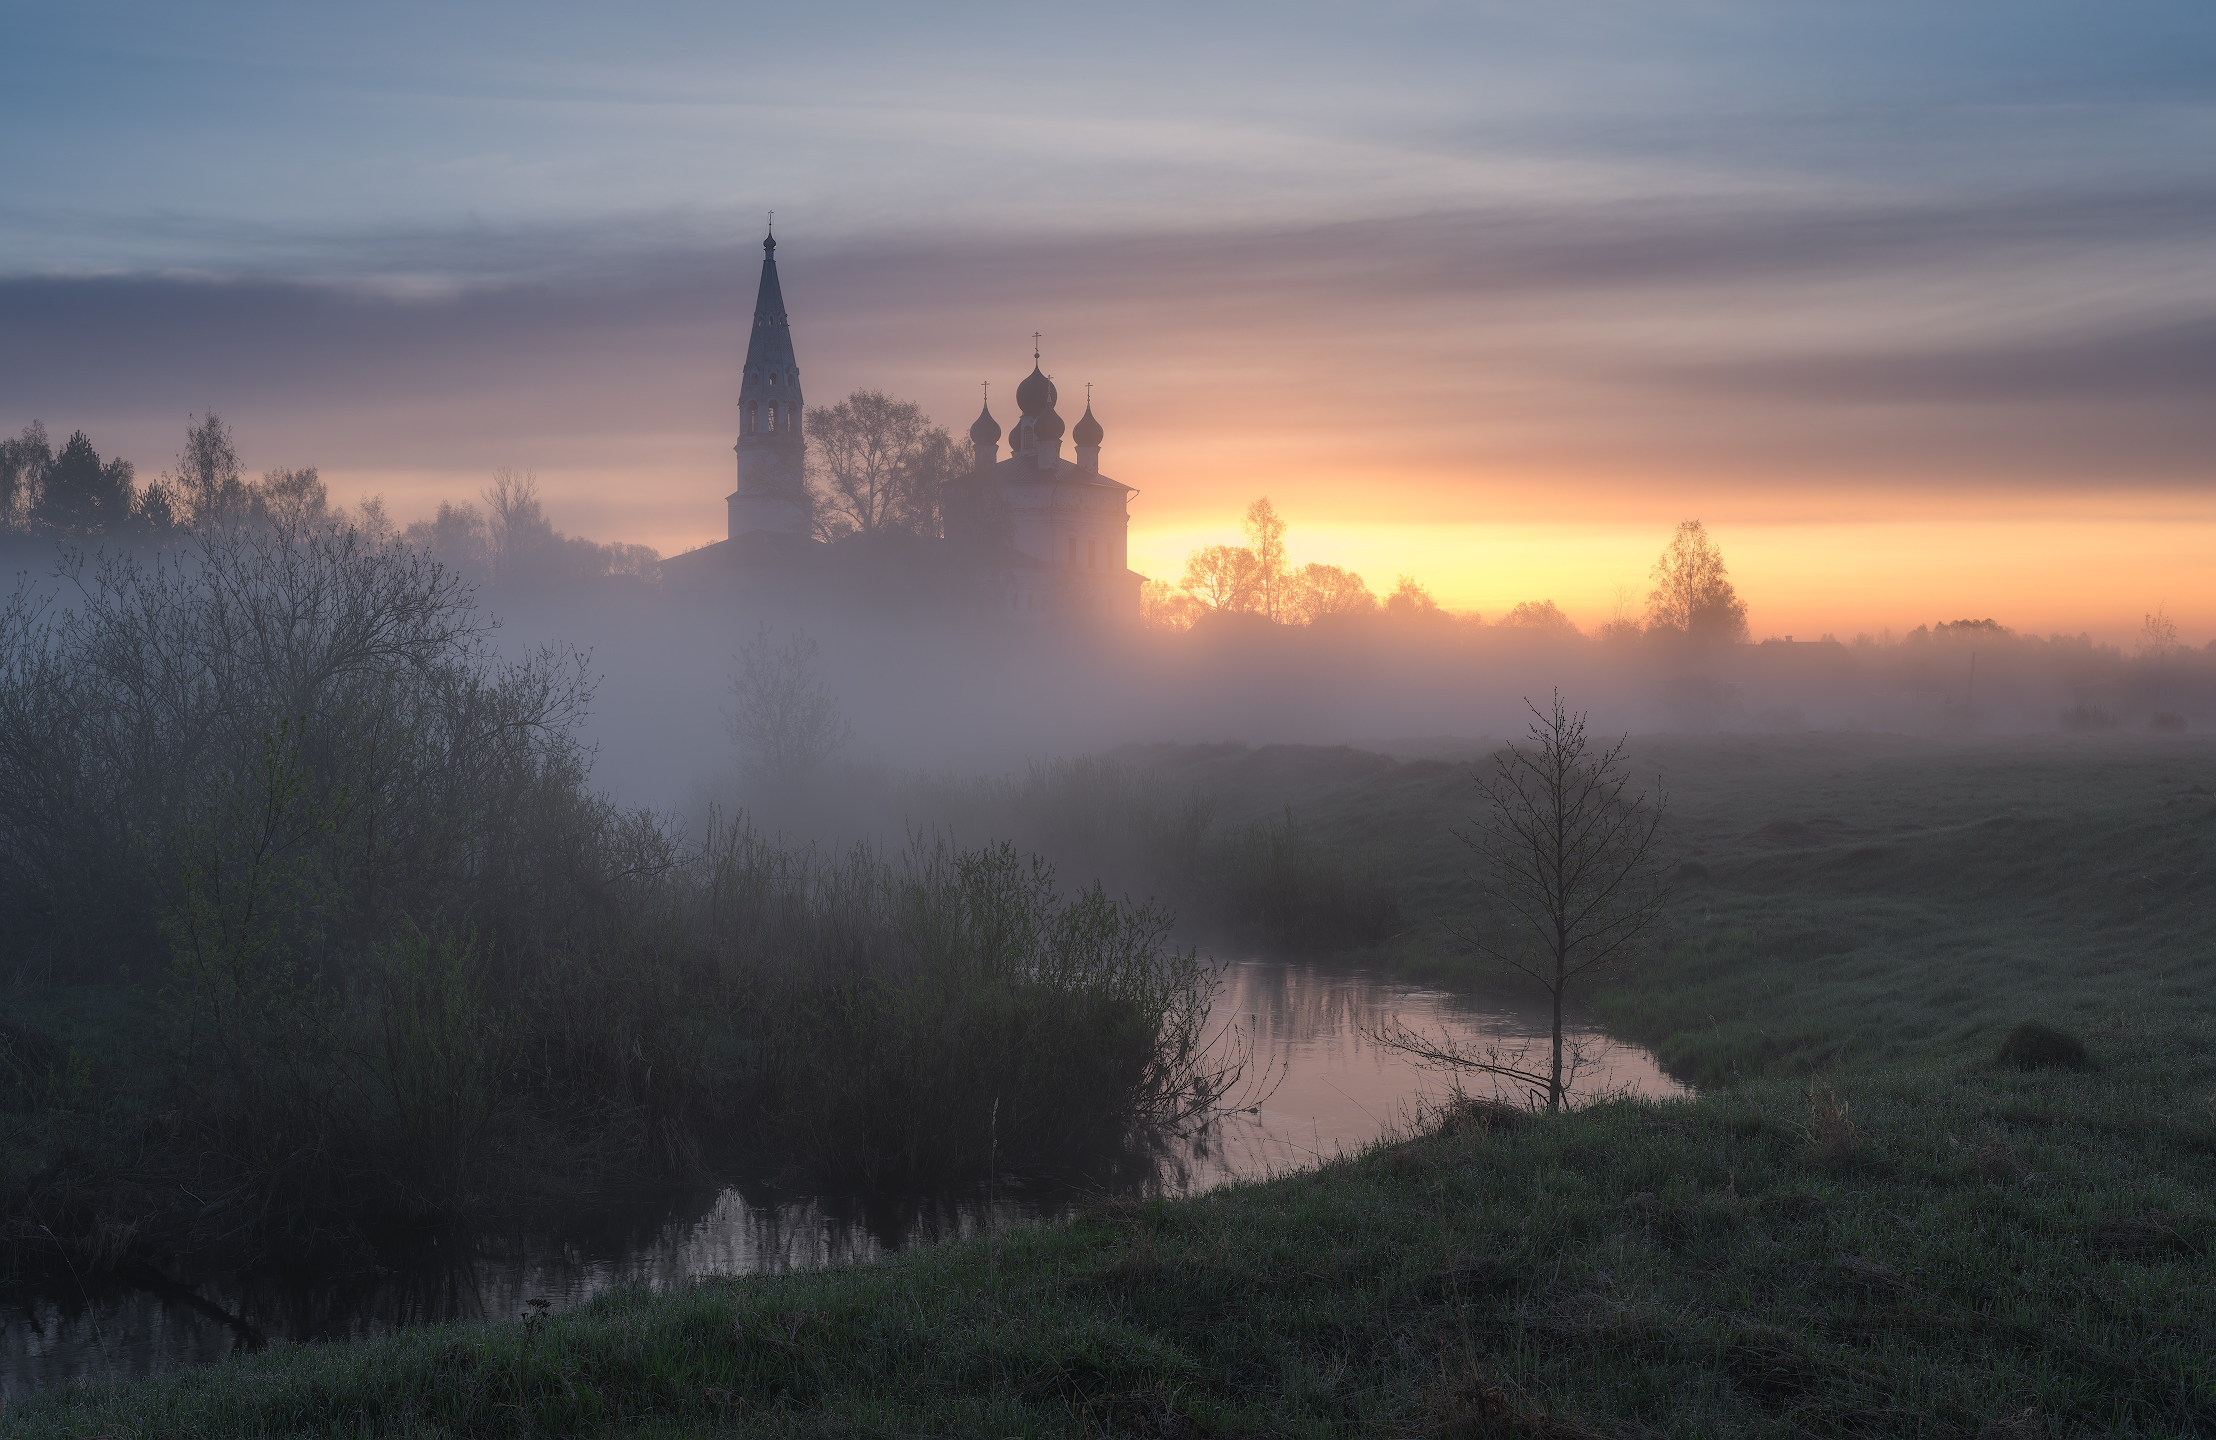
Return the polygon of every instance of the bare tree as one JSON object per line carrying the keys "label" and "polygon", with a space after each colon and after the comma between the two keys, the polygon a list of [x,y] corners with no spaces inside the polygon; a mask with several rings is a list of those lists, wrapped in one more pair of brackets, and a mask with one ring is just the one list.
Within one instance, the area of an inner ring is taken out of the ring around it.
{"label": "bare tree", "polygon": [[36,501],[46,472],[55,458],[43,423],[35,419],[16,437],[0,439],[0,531],[13,528]]}
{"label": "bare tree", "polygon": [[2165,605],[2158,605],[2157,610],[2144,616],[2139,651],[2143,655],[2165,656],[2179,648],[2179,628],[2173,618],[2168,616]]}
{"label": "bare tree", "polygon": [[819,768],[851,738],[851,726],[841,714],[837,700],[816,674],[818,643],[797,629],[788,643],[780,647],[766,623],[735,657],[738,667],[729,684],[736,706],[726,714],[727,725],[745,766],[756,779],[787,781],[801,778]]}
{"label": "bare tree", "polygon": [[1209,611],[1238,612],[1254,609],[1256,557],[1245,547],[1210,545],[1193,551],[1188,557],[1180,588]]}
{"label": "bare tree", "polygon": [[1649,624],[1690,637],[1734,641],[1747,638],[1746,603],[1737,597],[1720,552],[1698,519],[1682,521],[1651,572],[1655,585],[1649,596]]}
{"label": "bare tree", "polygon": [[875,391],[858,390],[833,407],[810,409],[807,420],[818,529],[825,539],[893,531],[937,535],[939,527],[941,494],[948,479],[969,469],[956,442],[916,405]]}
{"label": "bare tree", "polygon": [[1168,581],[1147,578],[1141,586],[1141,614],[1143,624],[1152,629],[1183,630],[1190,628],[1201,608],[1199,602]]}
{"label": "bare tree", "polygon": [[1299,622],[1312,624],[1322,616],[1338,614],[1365,614],[1378,610],[1379,602],[1360,575],[1344,568],[1324,563],[1309,563],[1292,575],[1291,613]]}
{"label": "bare tree", "polygon": [[1285,537],[1287,526],[1266,496],[1253,501],[1247,509],[1243,528],[1248,540],[1248,551],[1253,557],[1251,586],[1255,608],[1273,621],[1289,618],[1293,596],[1292,579],[1287,560]]}
{"label": "bare tree", "polygon": [[1457,927],[1453,933],[1481,957],[1534,980],[1548,992],[1552,1008],[1550,1065],[1542,1074],[1516,1058],[1468,1052],[1447,1041],[1434,1042],[1396,1027],[1376,1037],[1421,1060],[1504,1076],[1544,1090],[1550,1111],[1563,1108],[1572,1076],[1565,1076],[1564,1009],[1573,983],[1631,954],[1657,921],[1670,895],[1652,855],[1667,797],[1628,793],[1624,739],[1602,752],[1588,738],[1585,713],[1569,713],[1557,691],[1546,713],[1527,703],[1534,717],[1527,746],[1510,745],[1494,757],[1492,774],[1477,777],[1487,812],[1459,837],[1478,854],[1477,880],[1487,908],[1487,925]]}
{"label": "bare tree", "polygon": [[189,427],[185,450],[179,455],[173,483],[194,526],[201,529],[245,519],[251,503],[250,492],[241,477],[240,459],[229,427],[211,412]]}
{"label": "bare tree", "polygon": [[251,486],[253,511],[259,522],[295,532],[332,522],[327,489],[314,466],[295,469],[278,469],[265,472],[261,480]]}

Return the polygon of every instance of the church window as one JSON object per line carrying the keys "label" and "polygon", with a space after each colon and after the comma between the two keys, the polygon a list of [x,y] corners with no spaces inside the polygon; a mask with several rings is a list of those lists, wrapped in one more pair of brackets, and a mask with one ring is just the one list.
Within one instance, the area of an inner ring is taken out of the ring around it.
{"label": "church window", "polygon": [[768,407],[766,414],[766,433],[775,433],[777,429],[777,407],[773,404]]}
{"label": "church window", "polygon": [[1074,569],[1076,565],[1076,539],[1072,536],[1068,541],[1068,560],[1070,567]]}
{"label": "church window", "polygon": [[758,433],[760,428],[760,408],[758,404],[749,405],[746,428],[748,433]]}
{"label": "church window", "polygon": [[1086,544],[1086,566],[1087,570],[1097,569],[1096,550],[1096,541],[1088,540]]}

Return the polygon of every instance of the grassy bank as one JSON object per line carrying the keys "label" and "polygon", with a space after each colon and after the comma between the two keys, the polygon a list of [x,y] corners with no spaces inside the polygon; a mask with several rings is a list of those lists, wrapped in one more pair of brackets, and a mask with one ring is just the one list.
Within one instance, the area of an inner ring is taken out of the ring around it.
{"label": "grassy bank", "polygon": [[[1990,1044],[2026,1013],[2048,1013],[2088,1026],[2118,1012],[2201,1014],[2216,967],[2216,744],[2205,737],[2015,737],[1945,740],[1867,734],[1642,738],[1631,745],[1633,773],[1670,796],[1660,849],[1680,871],[1670,931],[1641,964],[1605,975],[1588,994],[1612,1030],[1655,1046],[1682,1077],[1712,1086],[1737,1074],[1794,1073]],[[1265,820],[1289,805],[1319,846],[1371,855],[1396,882],[1404,917],[1398,934],[1365,957],[1397,971],[1470,987],[1495,981],[1454,948],[1442,923],[1466,906],[1469,852],[1452,835],[1475,811],[1468,766],[1490,746],[1438,747],[1437,754],[1401,759],[1343,748],[1155,747],[1133,753],[1169,781],[1208,795],[1225,825]]]}
{"label": "grassy bank", "polygon": [[2216,1120],[2206,1103],[2216,1072],[2204,1028],[2148,1026],[2092,1034],[2099,1070],[2019,1072],[1960,1057],[1859,1070],[1818,1092],[1771,1080],[1681,1106],[1612,1105],[1557,1120],[1464,1113],[1423,1136],[1304,1174],[1175,1203],[1150,1203],[831,1272],[700,1284],[672,1295],[620,1294],[546,1321],[411,1332],[365,1345],[292,1350],[99,1393],[41,1397],[9,1417],[14,1435],[534,1434],[1171,1434],[2180,1435],[2216,1428],[2216,1296],[2207,1255],[2216,1238]]}
{"label": "grassy bank", "polygon": [[[1925,744],[1867,736],[1671,742],[1646,751],[1673,791],[1673,844],[1688,867],[1670,943],[1596,995],[1606,1013],[1708,1083],[1699,1099],[1668,1105],[1610,1104],[1555,1119],[1466,1109],[1356,1158],[1187,1201],[1104,1208],[1069,1223],[918,1250],[867,1266],[612,1296],[550,1319],[286,1351],[105,1391],[39,1397],[6,1417],[12,1433],[133,1435],[718,1433],[2178,1436],[2216,1426],[2216,821],[2216,749],[2203,742]],[[1453,904],[1459,855],[1445,832],[1468,797],[1449,761],[1229,747],[1152,755],[1241,824],[1294,810],[1320,843],[1371,846],[1399,876],[1409,926],[1384,959],[1449,975],[1461,964],[1429,924]],[[2033,1017],[2082,1036],[2088,1065],[2021,1069],[1992,1060],[2007,1028]]]}

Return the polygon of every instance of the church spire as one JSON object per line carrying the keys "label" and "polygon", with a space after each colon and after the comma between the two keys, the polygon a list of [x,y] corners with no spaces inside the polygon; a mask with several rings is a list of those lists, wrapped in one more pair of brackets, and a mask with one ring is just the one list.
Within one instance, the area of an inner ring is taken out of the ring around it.
{"label": "church spire", "polygon": [[762,243],[764,255],[746,361],[745,385],[768,384],[768,376],[775,372],[779,389],[796,384],[797,365],[775,260],[776,242],[772,233]]}
{"label": "church spire", "polygon": [[805,409],[791,333],[776,266],[776,242],[773,233],[762,241],[763,259],[738,404],[740,421],[737,445],[739,486],[732,498],[731,538],[762,530],[806,535],[808,527],[804,492],[802,426]]}

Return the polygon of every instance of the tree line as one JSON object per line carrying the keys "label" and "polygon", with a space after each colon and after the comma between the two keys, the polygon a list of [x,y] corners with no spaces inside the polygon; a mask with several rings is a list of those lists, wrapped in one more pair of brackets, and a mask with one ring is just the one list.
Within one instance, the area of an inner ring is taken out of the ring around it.
{"label": "tree line", "polygon": [[[1285,541],[1288,525],[1267,496],[1250,503],[1244,517],[1245,546],[1213,544],[1191,551],[1179,581],[1148,580],[1141,598],[1148,625],[1183,630],[1208,615],[1249,615],[1280,624],[1309,626],[1345,617],[1375,617],[1443,623],[1483,624],[1482,616],[1447,612],[1415,577],[1400,575],[1394,590],[1380,598],[1359,573],[1326,562],[1291,566]],[[1599,628],[1598,638],[1616,640],[1664,635],[1729,643],[1747,639],[1746,603],[1737,596],[1720,550],[1698,519],[1682,521],[1654,565],[1644,620],[1621,614]],[[1551,599],[1521,602],[1492,623],[1495,627],[1580,639],[1584,633]]]}
{"label": "tree line", "polygon": [[381,497],[368,498],[352,509],[334,504],[316,467],[270,469],[255,478],[247,476],[232,429],[213,412],[189,421],[183,448],[168,471],[141,485],[129,459],[102,459],[81,429],[56,451],[43,424],[35,419],[18,435],[0,440],[0,532],[68,541],[94,539],[157,544],[227,529],[298,532],[352,527],[374,546],[403,541],[472,579],[498,585],[547,584],[616,578],[642,582],[658,579],[661,555],[648,545],[597,542],[560,533],[546,516],[533,474],[502,467],[476,502],[440,502],[434,515],[402,526],[392,520]]}

